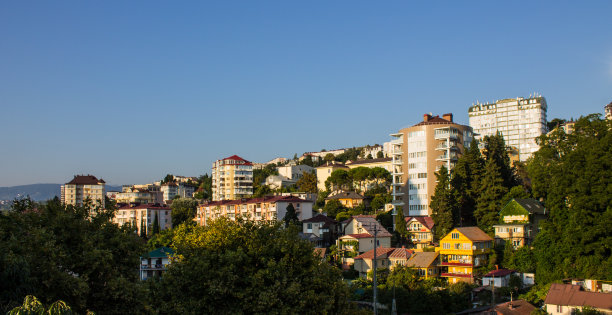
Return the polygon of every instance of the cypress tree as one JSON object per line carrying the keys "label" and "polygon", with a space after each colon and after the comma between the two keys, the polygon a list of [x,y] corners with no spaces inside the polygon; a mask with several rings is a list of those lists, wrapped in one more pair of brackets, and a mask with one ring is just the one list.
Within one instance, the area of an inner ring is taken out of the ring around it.
{"label": "cypress tree", "polygon": [[146,227],[144,221],[145,220],[141,220],[140,232],[140,236],[144,238],[144,236],[145,238],[147,234],[146,231]]}
{"label": "cypress tree", "polygon": [[495,159],[491,158],[486,163],[484,175],[480,183],[480,194],[477,200],[476,210],[474,214],[478,225],[484,232],[492,232],[492,225],[498,223],[498,215],[502,206],[501,202],[508,191],[508,189],[504,186],[500,171],[495,161]]}
{"label": "cypress tree", "polygon": [[288,203],[290,204],[286,207],[286,212],[284,217],[283,219],[285,222],[285,227],[287,227],[291,224],[295,224],[296,226],[299,222],[299,219],[292,203]]}
{"label": "cypress tree", "polygon": [[518,182],[515,177],[513,170],[510,164],[510,161],[503,135],[499,131],[493,136],[485,136],[484,138],[485,146],[484,151],[486,162],[493,159],[498,168],[503,181],[504,186],[509,189],[514,186],[516,186]]}
{"label": "cypress tree", "polygon": [[458,161],[451,173],[451,186],[456,195],[457,209],[458,207],[457,216],[454,220],[458,226],[473,226],[477,224],[473,214],[475,210],[478,193],[479,182],[483,172],[484,166],[484,161],[478,147],[478,140],[473,140],[469,148],[463,156]]}
{"label": "cypress tree", "polygon": [[156,211],[153,224],[153,229],[152,234],[156,234],[160,232],[160,227],[159,222],[158,215],[157,211]]}
{"label": "cypress tree", "polygon": [[442,166],[436,174],[435,173],[438,182],[435,189],[434,194],[431,199],[430,206],[432,213],[431,217],[435,223],[434,233],[434,237],[439,240],[444,236],[449,233],[456,224],[453,219],[458,211],[456,204],[456,200],[455,195],[451,189],[450,184],[450,177],[446,167]]}
{"label": "cypress tree", "polygon": [[401,207],[398,207],[396,216],[395,217],[395,232],[399,235],[400,245],[404,245],[404,241],[408,234],[405,218],[402,210]]}

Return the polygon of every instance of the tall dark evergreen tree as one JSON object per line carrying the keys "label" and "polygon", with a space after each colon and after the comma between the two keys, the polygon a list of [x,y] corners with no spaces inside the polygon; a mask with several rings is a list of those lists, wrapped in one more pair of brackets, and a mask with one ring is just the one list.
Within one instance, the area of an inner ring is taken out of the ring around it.
{"label": "tall dark evergreen tree", "polygon": [[492,226],[498,222],[498,215],[502,205],[501,203],[508,190],[504,185],[500,171],[496,163],[495,159],[492,158],[487,160],[485,168],[485,172],[480,183],[480,194],[477,200],[477,206],[474,215],[478,225],[483,231],[488,232],[492,231]]}
{"label": "tall dark evergreen tree", "polygon": [[431,199],[430,206],[432,212],[431,216],[435,223],[434,234],[435,238],[439,240],[453,229],[456,225],[454,220],[457,216],[458,210],[455,195],[450,186],[450,177],[448,173],[448,169],[443,165],[436,174],[437,182],[438,182],[435,189],[434,194]]}
{"label": "tall dark evergreen tree", "polygon": [[395,231],[398,235],[399,237],[400,245],[404,245],[408,232],[405,219],[402,208],[400,206],[397,210],[397,214],[395,216]]}
{"label": "tall dark evergreen tree", "polygon": [[296,225],[299,224],[299,219],[295,209],[292,203],[288,203],[290,204],[286,207],[286,212],[284,217],[283,219],[285,223],[285,227],[287,227],[292,224]]}
{"label": "tall dark evergreen tree", "polygon": [[154,235],[159,233],[160,232],[160,228],[158,214],[156,211],[155,215],[152,230],[152,234]]}
{"label": "tall dark evergreen tree", "polygon": [[476,206],[476,200],[478,196],[479,181],[484,171],[484,161],[479,149],[477,140],[473,140],[469,148],[463,156],[458,161],[451,173],[451,186],[456,195],[457,206],[459,210],[458,213],[458,219],[455,220],[458,226],[472,226],[476,225],[476,221],[474,217],[474,213]]}
{"label": "tall dark evergreen tree", "polygon": [[141,220],[140,232],[140,236],[144,238],[147,236],[146,226],[145,225],[144,220]]}
{"label": "tall dark evergreen tree", "polygon": [[484,153],[486,161],[493,160],[499,169],[499,171],[503,180],[503,185],[508,189],[518,184],[513,171],[503,135],[499,131],[493,136],[484,136]]}

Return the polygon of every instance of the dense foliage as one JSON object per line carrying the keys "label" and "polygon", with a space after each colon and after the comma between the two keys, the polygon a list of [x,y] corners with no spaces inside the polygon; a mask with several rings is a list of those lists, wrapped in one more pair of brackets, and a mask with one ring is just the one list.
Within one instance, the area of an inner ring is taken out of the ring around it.
{"label": "dense foliage", "polygon": [[612,280],[612,195],[612,122],[600,119],[597,115],[591,115],[577,120],[574,133],[566,134],[560,128],[550,135],[540,137],[540,148],[528,165],[534,196],[544,201],[546,207],[550,214],[535,242],[536,280],[545,283],[569,277],[579,277]]}
{"label": "dense foliage", "polygon": [[177,226],[186,222],[191,222],[196,217],[197,211],[198,201],[194,199],[190,198],[179,198],[172,201],[171,205],[172,213],[172,222],[173,226]]}
{"label": "dense foliage", "polygon": [[145,312],[144,293],[139,285],[138,274],[135,270],[145,244],[136,234],[134,229],[128,225],[122,228],[110,222],[114,210],[106,210],[92,207],[91,203],[81,206],[62,205],[57,198],[42,206],[28,200],[15,202],[12,211],[0,217],[0,312],[5,312],[20,305],[26,294],[38,297],[44,305],[59,300],[64,301],[80,314],[89,309],[99,314],[112,313],[121,313],[128,304],[134,313]]}
{"label": "dense foliage", "polygon": [[156,301],[164,301],[159,308],[160,314],[208,314],[212,313],[233,314],[269,314],[292,313],[308,314],[341,313],[347,310],[348,302],[347,290],[340,276],[340,272],[314,255],[312,245],[300,239],[295,230],[282,228],[279,224],[261,224],[245,221],[235,221],[220,219],[205,227],[180,226],[175,232],[173,242],[176,249],[177,259],[159,282],[152,284],[156,287],[152,292]]}

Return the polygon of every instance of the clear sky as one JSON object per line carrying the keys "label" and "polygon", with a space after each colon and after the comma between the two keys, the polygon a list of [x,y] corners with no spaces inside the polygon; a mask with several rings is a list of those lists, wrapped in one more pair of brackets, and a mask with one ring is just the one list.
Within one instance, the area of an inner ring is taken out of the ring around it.
{"label": "clear sky", "polygon": [[388,142],[390,133],[421,121],[423,113],[441,114],[453,111],[457,122],[468,124],[467,109],[472,103],[524,96],[537,91],[548,99],[548,118],[569,118],[602,111],[612,98],[612,1],[437,1],[190,1],[79,1],[1,1],[0,12],[0,186],[40,183],[66,183],[75,174],[93,174],[113,185],[143,183],[160,179],[167,173],[192,176],[210,173],[212,161],[235,154],[255,162],[263,162],[278,156],[291,157],[296,153]]}

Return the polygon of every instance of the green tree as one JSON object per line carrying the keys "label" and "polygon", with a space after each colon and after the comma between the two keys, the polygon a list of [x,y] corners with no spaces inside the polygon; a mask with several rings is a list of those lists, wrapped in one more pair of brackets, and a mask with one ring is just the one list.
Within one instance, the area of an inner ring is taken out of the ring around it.
{"label": "green tree", "polygon": [[329,200],[322,209],[323,212],[329,217],[334,218],[336,217],[338,213],[345,211],[347,209],[337,200]]}
{"label": "green tree", "polygon": [[455,226],[455,219],[458,215],[459,211],[456,206],[455,195],[450,186],[450,178],[448,173],[448,169],[443,165],[436,174],[437,184],[430,202],[430,208],[432,212],[431,216],[436,224],[434,230],[434,235],[436,239],[440,239],[451,231]]}
{"label": "green tree", "polygon": [[526,190],[524,186],[520,185],[511,188],[509,192],[504,196],[501,202],[502,207],[504,206],[513,199],[526,199],[531,197],[529,193]]}
{"label": "green tree", "polygon": [[176,255],[182,258],[172,265],[160,280],[157,290],[151,291],[153,301],[165,301],[159,304],[159,313],[204,314],[212,313],[231,314],[263,314],[312,313],[312,305],[317,305],[317,313],[345,313],[348,305],[348,291],[337,269],[322,261],[314,255],[312,246],[309,242],[301,240],[294,230],[281,228],[280,223],[262,224],[240,220],[218,219],[206,227],[196,226],[187,231],[184,226],[179,227],[173,242],[176,248]]}
{"label": "green tree", "polygon": [[203,175],[201,175],[198,179],[198,188],[195,195],[194,194],[194,198],[199,199],[211,199],[212,197],[212,177],[207,174]]}
{"label": "green tree", "polygon": [[172,174],[168,174],[161,180],[161,184],[169,183],[170,182],[174,182],[174,176]]}
{"label": "green tree", "polygon": [[377,159],[384,158],[384,153],[382,151],[378,151],[376,155],[376,157]]}
{"label": "green tree", "polygon": [[353,186],[353,180],[348,171],[340,169],[333,171],[328,178],[325,183],[326,189],[330,191],[341,189],[344,190],[350,190]]}
{"label": "green tree", "polygon": [[499,171],[499,169],[494,159],[492,158],[487,160],[485,168],[485,173],[480,183],[481,187],[481,193],[477,200],[477,207],[474,213],[478,225],[484,232],[491,232],[494,224],[498,223],[498,214],[502,207],[501,202],[507,192],[507,188],[503,184],[503,179]]}
{"label": "green tree", "polygon": [[182,224],[186,222],[191,223],[196,216],[197,212],[198,201],[194,199],[188,198],[180,198],[173,201],[171,205],[172,213],[172,222],[173,226],[177,226]]}
{"label": "green tree", "polygon": [[334,161],[335,157],[335,155],[331,153],[327,153],[324,157],[324,159],[327,163],[328,162]]}
{"label": "green tree", "polygon": [[513,267],[513,260],[514,254],[515,252],[514,247],[511,241],[506,241],[504,246],[503,257],[501,258],[503,267],[508,269],[512,269]]}
{"label": "green tree", "polygon": [[612,131],[612,122],[603,120],[597,115],[590,115],[577,120],[573,134],[565,134],[561,131],[539,138],[540,150],[536,152],[528,165],[529,174],[532,180],[533,193],[536,197],[544,199],[544,204],[549,213],[549,218],[541,227],[534,244],[534,254],[536,262],[536,281],[546,283],[556,280],[573,277],[603,279],[612,279],[612,250],[610,232],[612,224]]}
{"label": "green tree", "polygon": [[317,185],[317,178],[315,174],[310,172],[302,172],[302,177],[298,180],[296,184],[298,188],[301,192],[313,193],[317,193],[318,192]]}
{"label": "green tree", "polygon": [[33,295],[39,298],[41,302],[47,304],[61,299],[70,305],[75,312],[81,313],[90,310],[100,313],[121,313],[125,311],[125,305],[130,305],[132,312],[145,312],[144,293],[140,286],[138,276],[133,270],[139,263],[139,257],[145,245],[130,225],[120,227],[109,221],[114,215],[115,208],[102,209],[86,202],[83,206],[64,205],[56,200],[52,200],[43,205],[39,205],[21,212],[11,211],[5,215],[0,216],[0,312],[6,312],[19,305],[26,295]]}
{"label": "green tree", "polygon": [[371,153],[367,155],[366,159],[370,160],[374,158],[373,157]]}
{"label": "green tree", "polygon": [[284,217],[283,220],[285,223],[285,227],[289,227],[289,225],[299,225],[299,219],[295,209],[292,203],[288,203],[290,204],[286,207],[286,212]]}
{"label": "green tree", "polygon": [[357,168],[350,169],[348,172],[348,177],[353,182],[352,187],[353,186],[359,191],[365,191],[366,189],[366,185],[369,178],[370,177],[371,169],[366,167],[355,167]]}
{"label": "green tree", "polygon": [[160,228],[158,214],[156,211],[155,214],[152,229],[152,234],[154,235],[159,233],[160,232]]}
{"label": "green tree", "polygon": [[70,315],[74,314],[71,308],[64,302],[60,300],[53,303],[48,307],[46,311],[44,306],[35,296],[29,295],[24,298],[23,305],[16,307],[7,313],[7,315],[32,315],[36,314],[63,315]]}
{"label": "green tree", "polygon": [[486,161],[493,160],[497,167],[503,181],[503,185],[508,189],[518,184],[511,166],[509,157],[503,135],[498,131],[495,136],[484,136],[484,143],[485,147],[483,153]]}
{"label": "green tree", "polygon": [[452,189],[455,193],[458,211],[459,211],[459,221],[455,222],[460,226],[472,226],[476,225],[476,220],[474,216],[474,212],[476,207],[476,200],[479,195],[479,186],[480,180],[484,172],[484,166],[485,162],[480,152],[477,140],[473,140],[466,152],[458,161],[451,174],[451,185]]}
{"label": "green tree", "polygon": [[405,244],[405,240],[408,235],[408,232],[406,224],[405,217],[403,213],[403,209],[402,211],[400,207],[397,212],[395,216],[395,232],[399,235],[400,245],[404,245]]}

